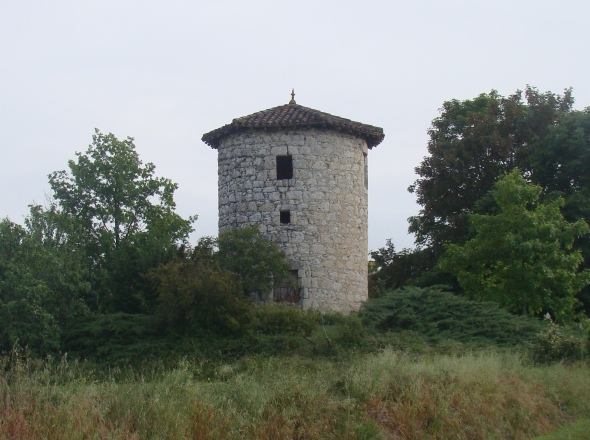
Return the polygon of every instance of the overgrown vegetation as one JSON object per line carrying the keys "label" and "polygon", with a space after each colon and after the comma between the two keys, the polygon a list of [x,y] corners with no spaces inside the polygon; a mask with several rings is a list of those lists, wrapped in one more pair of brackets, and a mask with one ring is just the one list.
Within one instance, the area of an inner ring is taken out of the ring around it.
{"label": "overgrown vegetation", "polygon": [[[535,211],[540,222],[515,222],[509,235],[505,229],[492,229],[487,236],[497,235],[496,243],[505,245],[497,250],[493,247],[482,254],[489,259],[497,258],[479,271],[479,279],[488,280],[487,269],[500,279],[503,273],[497,262],[511,265],[506,259],[516,259],[526,265],[525,276],[514,276],[493,295],[488,295],[493,288],[484,282],[479,284],[480,292],[464,286],[473,295],[481,295],[509,307],[526,306],[528,312],[540,317],[549,310],[555,318],[571,314],[572,303],[563,292],[572,291],[583,306],[575,310],[590,315],[590,286],[553,286],[563,279],[560,274],[530,288],[530,281],[561,270],[562,260],[549,258],[555,251],[556,235],[546,228],[548,216],[556,205],[566,222],[579,225],[590,218],[590,175],[587,171],[590,167],[590,108],[575,111],[572,90],[568,89],[561,94],[546,92],[527,86],[524,91],[518,90],[510,96],[502,96],[497,92],[483,93],[472,99],[447,101],[442,104],[439,116],[433,120],[429,130],[428,154],[416,168],[417,180],[408,188],[416,197],[421,208],[419,213],[409,219],[409,231],[415,234],[417,248],[399,250],[391,240],[382,248],[372,253],[376,269],[371,274],[372,296],[378,296],[382,288],[398,288],[409,284],[423,287],[438,284],[450,285],[457,294],[463,291],[457,282],[457,271],[465,268],[459,263],[441,270],[437,265],[449,247],[461,247],[476,235],[478,227],[473,220],[481,216],[493,218],[502,212],[492,193],[496,184],[504,176],[517,172],[530,184],[539,189],[538,200],[543,209],[531,209],[527,218]],[[575,239],[569,248],[569,239],[561,242],[569,261],[581,254],[580,271],[590,267],[590,238],[586,235]],[[551,296],[544,305],[535,299],[529,304],[525,295],[541,293]],[[515,298],[505,298],[509,290]],[[550,287],[556,291],[542,291]]]}
{"label": "overgrown vegetation", "polygon": [[590,354],[588,350],[590,341],[590,336],[584,340],[579,333],[570,328],[560,326],[553,322],[548,314],[546,318],[547,323],[544,329],[536,334],[531,343],[529,351],[533,361],[540,363],[565,362],[570,362],[582,360]]}
{"label": "overgrown vegetation", "polygon": [[474,299],[494,301],[512,312],[538,316],[543,311],[550,313],[560,321],[574,319],[579,303],[575,296],[590,283],[590,270],[578,270],[583,258],[580,250],[572,251],[574,241],[588,234],[588,225],[582,220],[572,223],[566,222],[559,209],[565,204],[561,197],[547,204],[539,204],[539,197],[542,190],[540,186],[528,184],[518,169],[498,180],[491,192],[492,197],[498,206],[499,212],[494,215],[470,214],[468,218],[475,231],[475,236],[462,245],[452,244],[446,246],[446,251],[439,263],[440,269],[455,275],[465,294]]}
{"label": "overgrown vegetation", "polygon": [[246,332],[225,335],[205,330],[193,335],[164,332],[147,316],[123,314],[81,318],[66,329],[64,340],[69,355],[41,360],[18,348],[0,358],[0,398],[4,404],[0,426],[0,438],[74,438],[78,436],[108,438],[365,438],[369,439],[392,438],[530,438],[590,415],[590,367],[580,361],[586,353],[563,351],[563,340],[551,335],[566,334],[581,348],[585,341],[580,334],[548,322],[543,325],[538,319],[512,315],[493,304],[475,302],[437,288],[406,288],[367,302],[360,313],[347,316],[298,310],[285,305],[250,307],[254,322]]}
{"label": "overgrown vegetation", "polygon": [[141,365],[145,362],[160,358],[171,364],[187,356],[204,358],[209,365],[225,361],[236,361],[245,356],[296,356],[333,359],[346,358],[350,353],[369,354],[388,348],[412,354],[458,354],[481,349],[515,350],[526,356],[528,360],[539,363],[582,360],[586,358],[588,339],[585,330],[560,326],[549,320],[543,322],[535,318],[512,315],[492,303],[480,303],[437,288],[405,288],[368,301],[359,313],[346,316],[335,314],[321,314],[313,310],[301,311],[288,305],[246,306],[249,325],[238,332],[219,332],[215,329],[195,328],[189,333],[180,333],[176,328],[168,328],[149,316],[122,314],[84,317],[74,322],[65,329],[63,349],[72,355],[103,365]]}
{"label": "overgrown vegetation", "polygon": [[457,355],[411,355],[390,349],[372,354],[349,354],[345,360],[291,356],[247,356],[236,362],[220,363],[207,371],[198,357],[180,360],[170,367],[154,361],[141,369],[119,368],[98,371],[88,364],[78,364],[67,359],[36,361],[17,351],[0,359],[0,367],[4,372],[0,381],[0,398],[3,403],[0,425],[0,438],[60,439],[79,438],[271,439],[278,438],[374,439],[395,438],[417,439],[432,438],[462,438],[477,439],[500,438],[530,439],[590,413],[590,385],[587,366],[530,366],[516,354],[487,351]]}
{"label": "overgrown vegetation", "polygon": [[[115,340],[124,338],[129,342],[152,334],[139,324],[146,323],[167,335],[195,335],[199,333],[232,334],[250,331],[256,323],[255,313],[250,304],[252,296],[268,294],[274,286],[296,286],[288,262],[278,246],[264,238],[256,226],[226,231],[217,238],[203,237],[194,248],[188,244],[188,235],[196,218],[182,219],[175,211],[174,193],[178,186],[168,179],[155,177],[155,167],[152,163],[142,164],[131,137],[121,141],[112,134],[103,134],[96,130],[92,143],[85,153],[76,153],[77,158],[68,162],[69,171],[56,171],[49,176],[53,198],[48,207],[33,205],[23,227],[5,219],[0,222],[0,331],[0,351],[23,345],[40,355],[51,354],[66,348],[81,349],[84,354],[93,347],[98,354],[110,352],[110,348],[101,344],[112,331]],[[85,342],[78,337],[84,332],[105,337]]]}
{"label": "overgrown vegetation", "polygon": [[522,345],[541,330],[541,325],[538,320],[515,316],[491,303],[476,302],[453,294],[436,287],[426,288],[408,287],[398,291],[392,291],[379,298],[370,301],[365,304],[359,315],[367,325],[384,332],[413,332],[433,343],[448,340],[484,347],[492,345],[501,347]]}

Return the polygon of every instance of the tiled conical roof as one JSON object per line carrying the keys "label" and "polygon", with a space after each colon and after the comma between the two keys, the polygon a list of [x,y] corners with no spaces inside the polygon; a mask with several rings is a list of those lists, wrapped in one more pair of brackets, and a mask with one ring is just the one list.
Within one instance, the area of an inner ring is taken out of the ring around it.
{"label": "tiled conical roof", "polygon": [[202,140],[213,148],[218,148],[222,139],[227,135],[248,130],[273,130],[289,128],[325,128],[347,133],[358,136],[366,140],[369,148],[376,146],[384,139],[383,129],[381,128],[353,121],[299,105],[293,100],[288,104],[272,108],[234,119],[231,123],[203,135]]}

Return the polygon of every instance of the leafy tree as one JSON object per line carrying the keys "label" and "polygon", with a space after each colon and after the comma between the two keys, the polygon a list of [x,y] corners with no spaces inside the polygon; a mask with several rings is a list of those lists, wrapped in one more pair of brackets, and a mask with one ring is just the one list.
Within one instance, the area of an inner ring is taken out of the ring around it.
{"label": "leafy tree", "polygon": [[195,218],[183,219],[175,213],[174,192],[178,187],[168,179],[154,177],[155,167],[152,163],[143,164],[135,150],[133,139],[118,140],[113,134],[103,134],[96,130],[91,144],[85,153],[76,153],[77,159],[68,161],[69,171],[56,171],[49,176],[51,188],[63,212],[75,221],[76,230],[80,232],[76,237],[84,248],[93,274],[93,287],[100,295],[99,302],[102,310],[111,311],[138,312],[153,305],[154,293],[149,291],[142,274],[151,268],[170,260],[179,245],[185,242],[192,229],[191,225]]}
{"label": "leafy tree", "polygon": [[[586,220],[590,219],[590,157],[590,107],[582,111],[573,111],[566,114],[560,119],[559,124],[554,125],[543,140],[535,143],[535,148],[529,159],[534,170],[533,181],[541,186],[546,198],[562,197],[565,201],[565,205],[562,209],[565,218],[572,222],[582,219]],[[581,250],[584,260],[580,268],[590,268],[590,239],[583,237],[575,241],[574,248]],[[590,316],[590,287],[586,287],[578,296],[584,303],[586,314]]]}
{"label": "leafy tree", "polygon": [[[564,199],[565,205],[562,209],[565,219],[571,222],[590,218],[590,141],[590,109],[573,110],[574,99],[569,88],[560,95],[549,92],[543,93],[528,85],[523,92],[519,91],[505,98],[494,91],[466,101],[453,100],[443,103],[439,117],[433,120],[429,133],[428,155],[416,169],[419,178],[407,189],[416,195],[421,208],[419,214],[410,218],[409,231],[415,234],[418,248],[428,248],[433,257],[430,263],[435,264],[444,252],[444,245],[449,243],[462,244],[475,233],[468,220],[470,214],[495,214],[498,208],[491,194],[495,182],[504,174],[518,167],[526,179],[542,188],[541,200]],[[581,250],[584,260],[580,268],[590,268],[590,239],[584,237],[575,240],[573,248]],[[577,296],[583,301],[586,313],[590,314],[590,286],[583,289]],[[424,269],[428,278],[432,273],[432,266]],[[438,283],[438,276],[432,280]]]}
{"label": "leafy tree", "polygon": [[569,183],[578,180],[574,176],[586,173],[579,159],[584,156],[588,160],[588,138],[590,123],[587,110],[584,114],[572,111],[573,99],[570,89],[560,96],[552,93],[540,93],[537,89],[526,86],[524,102],[520,91],[506,98],[494,91],[466,101],[452,100],[444,103],[439,117],[434,120],[430,129],[428,147],[429,154],[415,170],[420,177],[408,189],[416,194],[418,203],[422,206],[419,215],[410,218],[410,232],[415,233],[417,245],[431,246],[436,255],[441,255],[444,243],[460,243],[469,238],[468,216],[473,212],[489,213],[490,200],[483,200],[500,176],[518,167],[528,179],[541,185],[545,193],[574,189]]}
{"label": "leafy tree", "polygon": [[87,258],[83,251],[72,237],[76,235],[75,223],[72,218],[60,211],[54,203],[45,208],[39,205],[31,205],[29,214],[25,220],[25,227],[27,231],[27,240],[30,258],[29,268],[33,270],[37,278],[43,280],[51,290],[51,310],[61,326],[65,326],[72,317],[86,314],[89,308],[96,304],[96,299],[91,290],[89,269],[87,265]]}
{"label": "leafy tree", "polygon": [[0,323],[0,348],[7,349],[16,344],[25,345],[33,350],[46,351],[57,348],[60,342],[61,329],[74,317],[87,313],[90,290],[82,254],[65,239],[64,224],[68,219],[63,217],[53,204],[48,210],[34,204],[23,227],[13,223],[6,219],[0,222]]}
{"label": "leafy tree", "polygon": [[40,280],[36,279],[27,264],[27,251],[23,252],[26,239],[26,230],[6,219],[0,222],[0,323],[0,349],[7,350],[16,344],[29,346],[34,350],[38,349],[47,350],[56,348],[59,343],[59,330],[56,320],[44,307],[47,295],[47,288]]}
{"label": "leafy tree", "polygon": [[499,208],[498,215],[470,214],[469,219],[475,231],[475,236],[462,245],[452,244],[447,246],[446,252],[439,264],[441,269],[456,275],[459,283],[469,297],[497,302],[511,311],[532,314],[548,311],[561,320],[573,317],[577,303],[575,294],[590,283],[590,271],[577,271],[583,259],[580,251],[572,250],[574,240],[588,232],[588,226],[582,219],[572,224],[566,221],[559,210],[564,204],[563,199],[556,199],[546,204],[538,203],[542,188],[526,182],[518,168],[497,182],[492,195]]}

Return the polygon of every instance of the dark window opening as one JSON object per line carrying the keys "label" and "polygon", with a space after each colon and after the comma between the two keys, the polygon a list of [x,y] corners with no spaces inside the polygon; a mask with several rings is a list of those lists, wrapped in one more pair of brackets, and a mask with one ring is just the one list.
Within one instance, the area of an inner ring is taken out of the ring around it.
{"label": "dark window opening", "polygon": [[280,223],[283,224],[290,224],[291,220],[290,210],[281,210],[280,213]]}
{"label": "dark window opening", "polygon": [[276,156],[276,162],[277,180],[292,179],[293,177],[293,164],[291,155],[286,155],[282,156]]}

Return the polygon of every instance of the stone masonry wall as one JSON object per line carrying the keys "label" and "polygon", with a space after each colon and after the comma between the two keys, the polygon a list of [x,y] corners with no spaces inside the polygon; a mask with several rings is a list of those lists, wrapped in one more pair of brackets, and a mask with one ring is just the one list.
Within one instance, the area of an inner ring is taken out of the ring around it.
{"label": "stone masonry wall", "polygon": [[[281,246],[298,274],[301,285],[301,307],[328,311],[340,311],[345,313],[359,309],[368,294],[367,287],[367,144],[363,139],[340,132],[314,129],[300,129],[274,132],[256,131],[227,135],[218,148],[219,231],[230,228],[257,224],[264,235]],[[291,155],[293,163],[293,179],[277,180],[276,161],[277,155]],[[290,210],[290,224],[280,224],[280,210]]]}

